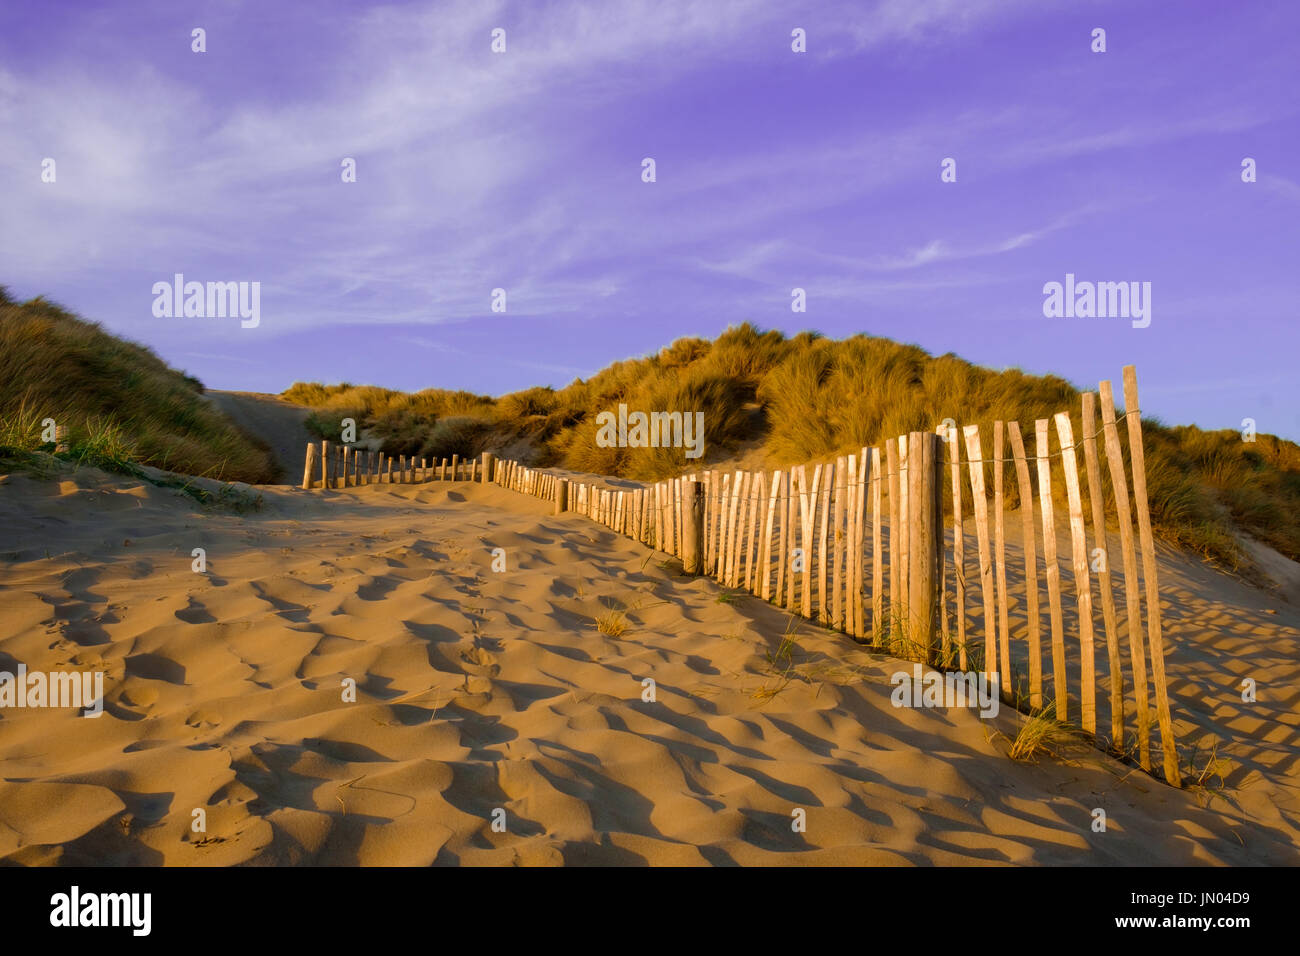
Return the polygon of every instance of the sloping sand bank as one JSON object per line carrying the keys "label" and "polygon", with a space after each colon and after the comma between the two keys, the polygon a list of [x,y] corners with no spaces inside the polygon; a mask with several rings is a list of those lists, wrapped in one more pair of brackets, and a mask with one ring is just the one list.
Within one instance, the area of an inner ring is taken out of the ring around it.
{"label": "sloping sand bank", "polygon": [[289,402],[270,394],[211,390],[204,396],[246,432],[262,440],[270,449],[282,472],[281,480],[292,483],[301,479],[306,445],[313,437],[307,430],[304,424],[310,413],[309,409]]}

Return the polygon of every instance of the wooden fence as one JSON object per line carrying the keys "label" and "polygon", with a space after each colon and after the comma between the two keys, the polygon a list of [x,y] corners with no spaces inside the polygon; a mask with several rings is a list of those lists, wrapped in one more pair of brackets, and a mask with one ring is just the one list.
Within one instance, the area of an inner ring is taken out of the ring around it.
{"label": "wooden fence", "polygon": [[443,480],[478,480],[480,462],[476,459],[461,460],[458,456],[436,460],[411,456],[389,456],[379,452],[324,441],[307,445],[302,488],[339,488],[382,483],[410,483]]}
{"label": "wooden fence", "polygon": [[[904,435],[831,461],[768,472],[706,470],[642,487],[611,488],[484,454],[481,473],[477,462],[396,460],[372,453],[350,460],[348,449],[309,446],[303,487],[313,487],[317,470],[325,488],[397,480],[479,479],[554,502],[556,512],[573,511],[681,560],[686,571],[705,574],[885,652],[946,669],[981,672],[998,682],[1003,699],[1030,713],[1048,712],[1117,752],[1130,753],[1150,772],[1154,708],[1166,781],[1181,786],[1165,676],[1156,561],[1149,511],[1135,370],[1124,368],[1124,415],[1117,417],[1109,381],[1083,396],[1081,409],[1034,422],[1032,453],[1018,422],[993,422],[990,437],[977,425]],[[1012,494],[1020,506],[1019,541],[1009,540],[1006,514]],[[1111,554],[1120,554],[1120,574],[1112,573]],[[1094,596],[1100,603],[1101,629],[1097,627]]]}

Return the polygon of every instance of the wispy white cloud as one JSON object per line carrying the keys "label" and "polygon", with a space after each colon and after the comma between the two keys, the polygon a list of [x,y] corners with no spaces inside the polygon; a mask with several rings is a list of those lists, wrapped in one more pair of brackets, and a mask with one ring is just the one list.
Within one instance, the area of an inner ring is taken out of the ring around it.
{"label": "wispy white cloud", "polygon": [[1271,174],[1262,174],[1258,177],[1260,185],[1286,199],[1296,202],[1300,202],[1300,185],[1282,176]]}
{"label": "wispy white cloud", "polygon": [[849,32],[858,50],[892,42],[929,43],[962,35],[980,27],[1014,17],[1033,7],[1032,0],[881,0],[873,4],[850,3],[841,8],[849,23]]}
{"label": "wispy white cloud", "polygon": [[888,271],[911,269],[940,262],[993,256],[1016,251],[1033,245],[1053,234],[1071,227],[1098,210],[1098,204],[1093,203],[1059,216],[1043,226],[1014,234],[1005,238],[968,243],[957,243],[942,239],[935,239],[901,256],[886,258],[872,263],[872,268]]}
{"label": "wispy white cloud", "polygon": [[919,248],[913,250],[900,257],[881,260],[874,264],[874,268],[887,270],[908,269],[930,264],[942,259],[952,259],[956,253],[941,239],[934,239]]}

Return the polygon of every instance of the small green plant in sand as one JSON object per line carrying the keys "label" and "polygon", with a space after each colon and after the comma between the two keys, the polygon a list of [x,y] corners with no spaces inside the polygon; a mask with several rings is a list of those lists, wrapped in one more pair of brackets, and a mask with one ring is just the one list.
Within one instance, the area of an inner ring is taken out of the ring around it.
{"label": "small green plant in sand", "polygon": [[1013,760],[1032,761],[1042,754],[1057,759],[1080,744],[1077,732],[1056,720],[1054,700],[1038,714],[1028,717],[1011,743],[1009,755]]}
{"label": "small green plant in sand", "polygon": [[87,420],[82,433],[70,449],[71,457],[80,465],[86,465],[121,473],[134,471],[137,454],[135,445],[122,427],[112,420],[96,417]]}
{"label": "small green plant in sand", "polygon": [[784,690],[794,678],[788,673],[783,673],[776,676],[774,680],[765,683],[751,693],[750,698],[763,704],[772,700]]}
{"label": "small green plant in sand", "polygon": [[598,630],[602,633],[614,638],[620,637],[628,630],[630,623],[627,612],[635,612],[671,603],[666,601],[647,602],[645,598],[634,600],[630,605],[611,600],[607,601],[607,610],[596,616],[593,620]]}
{"label": "small green plant in sand", "polygon": [[798,632],[797,620],[792,614],[790,623],[775,651],[770,648],[764,652],[769,673],[773,676],[773,680],[764,683],[751,694],[751,698],[762,703],[767,703],[784,690],[798,674],[794,669],[793,652],[799,647],[796,639]]}
{"label": "small green plant in sand", "polygon": [[1135,729],[1128,733],[1125,739],[1121,741],[1111,740],[1106,749],[1109,754],[1124,763],[1134,766],[1140,766],[1140,754],[1139,731]]}
{"label": "small green plant in sand", "polygon": [[1028,675],[1023,667],[1013,661],[1010,666],[1011,673],[1010,694],[1004,693],[1002,699],[1010,701],[1014,709],[1023,713],[1033,713]]}
{"label": "small green plant in sand", "polygon": [[25,393],[18,406],[11,414],[0,416],[0,447],[21,451],[33,451],[42,446],[42,418],[28,402],[28,397]]}
{"label": "small green plant in sand", "polygon": [[[1209,802],[1216,793],[1224,789],[1227,774],[1231,772],[1232,766],[1230,761],[1218,755],[1219,740],[1207,737],[1198,742],[1193,743],[1186,770],[1183,775],[1185,789],[1194,794],[1199,801]],[[1212,739],[1212,743],[1208,748],[1204,747],[1205,741]],[[1217,786],[1210,783],[1215,777],[1219,780]]]}
{"label": "small green plant in sand", "polygon": [[796,619],[792,616],[789,625],[775,651],[768,649],[765,653],[766,660],[770,668],[783,673],[789,670],[792,664],[793,651],[799,646],[795,638],[798,633]]}
{"label": "small green plant in sand", "polygon": [[[891,615],[880,636],[880,643],[888,655],[905,660],[919,662],[928,662],[937,654],[940,661],[944,660],[941,637],[937,634],[932,634],[928,645],[914,639],[910,631],[905,610],[897,608]],[[949,656],[956,656],[955,646],[950,642]]]}

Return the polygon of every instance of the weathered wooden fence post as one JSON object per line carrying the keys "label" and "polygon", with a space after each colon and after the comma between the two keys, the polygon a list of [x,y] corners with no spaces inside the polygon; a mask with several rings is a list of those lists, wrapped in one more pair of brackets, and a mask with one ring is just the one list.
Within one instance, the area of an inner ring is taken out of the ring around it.
{"label": "weathered wooden fence post", "polygon": [[1051,490],[1051,476],[1048,419],[1035,420],[1036,449],[1045,578],[1048,592],[1051,633],[1052,682],[1055,719],[1063,723],[1068,721],[1068,690],[1064,662],[1065,649],[1054,511],[1054,505]]}
{"label": "weathered wooden fence post", "polygon": [[556,488],[555,507],[555,514],[561,514],[568,510],[569,484],[568,480],[560,479]]}
{"label": "weathered wooden fence post", "polygon": [[313,482],[312,474],[315,462],[316,454],[316,448],[315,444],[309,442],[306,447],[306,454],[302,485],[303,489],[311,489]]}
{"label": "weathered wooden fence post", "polygon": [[682,482],[682,494],[683,510],[681,552],[685,573],[694,575],[702,573],[704,566],[704,531],[705,501],[702,482],[696,480],[687,480]]}
{"label": "weathered wooden fence post", "polygon": [[66,425],[55,424],[55,454],[69,453],[70,447],[68,440],[68,430]]}
{"label": "weathered wooden fence post", "polygon": [[972,496],[973,515],[975,519],[984,625],[984,650],[983,673],[989,676],[1000,675],[998,664],[998,647],[996,639],[996,602],[995,598],[992,555],[988,523],[988,502],[986,494],[984,462],[978,424],[963,428],[967,452]]}
{"label": "weathered wooden fence post", "polygon": [[908,513],[907,616],[909,645],[923,661],[930,662],[935,658],[940,575],[943,541],[941,518],[941,496],[944,458],[941,436],[932,432],[914,432],[908,435]]}
{"label": "weathered wooden fence post", "polygon": [[1040,608],[1037,564],[1036,537],[1032,487],[1028,463],[1018,422],[1012,421],[1007,425],[1015,463],[1020,501],[1023,535],[1023,551],[1026,576],[1026,600],[1028,624],[1030,708],[1036,712],[1043,707],[1042,690],[1042,658]]}
{"label": "weathered wooden fence post", "polygon": [[1080,656],[1080,686],[1081,728],[1089,734],[1096,736],[1096,683],[1093,609],[1091,598],[1091,580],[1077,459],[1072,427],[1068,411],[1055,416],[1067,490],[1073,569],[1073,582],[1077,600]]}
{"label": "weathered wooden fence post", "polygon": [[1166,781],[1176,787],[1182,786],[1167,690],[1157,572],[1156,555],[1151,527],[1145,469],[1142,429],[1135,366],[1123,366],[1125,409],[1128,426],[1130,460],[1133,477],[1133,502],[1138,521],[1142,564],[1142,573],[1147,605],[1147,641],[1161,736]]}

